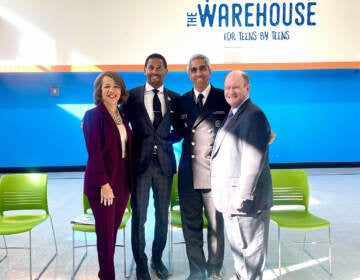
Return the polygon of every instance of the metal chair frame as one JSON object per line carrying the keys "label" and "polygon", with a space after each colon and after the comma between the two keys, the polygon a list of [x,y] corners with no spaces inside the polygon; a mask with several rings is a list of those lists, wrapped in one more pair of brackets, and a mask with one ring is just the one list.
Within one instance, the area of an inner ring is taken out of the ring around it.
{"label": "metal chair frame", "polygon": [[[72,248],[73,260],[72,271],[73,271],[71,279],[75,279],[76,275],[78,272],[88,253],[88,247],[95,247],[97,244],[88,244],[87,233],[95,233],[95,225],[87,224],[88,225],[80,224],[82,225],[77,224],[73,224],[72,229],[72,240],[73,250]],[[131,214],[130,199],[129,200],[122,221],[119,227],[119,230],[122,230],[122,236],[123,242],[120,244],[116,244],[115,247],[119,247],[123,248],[124,277],[127,278],[130,276],[127,272],[126,249],[126,227],[127,223],[130,218]],[[81,245],[77,245],[76,242],[75,233],[76,231],[84,233],[85,244]],[[83,199],[83,206],[84,214],[91,214],[91,209],[88,201],[86,196],[84,194]],[[81,248],[85,248],[85,252],[83,253],[79,262],[77,265],[75,264],[76,260],[75,251]]]}
{"label": "metal chair frame", "polygon": [[[54,228],[51,214],[49,212],[47,202],[47,189],[48,175],[46,174],[34,173],[26,173],[21,174],[7,174],[2,176],[0,180],[0,187],[1,191],[0,206],[1,210],[0,217],[0,224],[8,218],[16,219],[17,218],[32,217],[38,220],[37,224],[30,225],[28,229],[24,229],[18,230],[15,228],[11,231],[4,230],[1,235],[3,235],[4,246],[1,246],[0,249],[5,249],[5,255],[0,260],[0,264],[8,255],[8,250],[15,249],[29,250],[29,275],[32,280],[32,233],[31,235],[32,229],[38,226],[49,218],[54,242],[55,252],[39,273],[35,279],[39,279],[53,261],[57,255],[58,251]],[[17,246],[8,246],[6,240],[5,235],[13,235],[29,231],[29,247]],[[8,215],[4,214],[7,211],[18,211],[16,210],[25,211],[39,210],[45,212],[44,214],[36,214],[12,213]],[[24,224],[26,224],[26,220],[20,220]]]}
{"label": "metal chair frame", "polygon": [[[303,250],[313,259],[312,255],[305,248],[306,245],[323,245],[328,246],[328,252],[329,270],[324,269],[332,276],[332,251],[331,230],[331,226],[330,222],[320,217],[314,215],[309,212],[309,204],[310,190],[307,175],[304,170],[286,169],[276,169],[271,171],[273,187],[274,201],[274,206],[271,211],[270,218],[278,227],[277,233],[278,245],[278,263],[279,277],[282,278],[282,246],[303,244]],[[291,241],[285,242],[281,240],[281,228],[304,231],[304,240],[301,242],[297,241],[289,242]],[[312,242],[307,241],[307,231],[318,230],[318,229],[328,228],[328,242],[310,241]],[[275,209],[278,206],[282,207],[295,206],[298,208],[289,210]]]}

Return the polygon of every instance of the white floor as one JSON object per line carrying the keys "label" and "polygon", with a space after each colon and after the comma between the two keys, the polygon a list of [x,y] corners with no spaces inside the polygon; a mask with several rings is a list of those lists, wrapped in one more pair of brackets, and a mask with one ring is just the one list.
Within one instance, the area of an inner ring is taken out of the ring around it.
{"label": "white floor", "polygon": [[[360,168],[348,168],[346,169],[307,169],[311,186],[311,212],[330,220],[332,225],[333,257],[333,276],[329,275],[326,271],[328,267],[327,256],[327,249],[322,247],[308,248],[314,258],[309,257],[300,246],[284,247],[283,252],[283,263],[284,267],[282,279],[324,279],[351,280],[360,279]],[[40,279],[71,279],[72,271],[72,234],[70,220],[82,212],[82,196],[83,172],[71,172],[69,173],[49,173],[48,195],[49,201],[49,207],[53,217],[58,247],[58,255]],[[0,263],[0,280],[14,280],[29,279],[29,263],[28,252],[20,250],[10,250],[7,258]],[[33,275],[34,279],[54,247],[52,247],[49,222],[45,222],[33,231],[33,242],[34,252]],[[277,279],[277,233],[275,225],[271,223],[267,267],[264,280]],[[183,243],[174,247],[174,271],[170,279],[185,279],[188,275],[188,266]],[[89,250],[88,254],[75,279],[97,279],[97,258],[95,246]],[[130,244],[130,223],[126,230],[127,236],[127,264],[131,274],[130,279],[136,279]],[[225,254],[224,271],[225,279],[230,279],[233,274],[232,256],[227,245]],[[151,204],[149,211],[149,218],[147,224],[147,252],[150,252],[151,240],[153,229],[153,209]],[[123,272],[123,254],[121,249],[116,252],[116,261],[117,279],[124,279]],[[26,244],[28,235],[22,234],[6,238],[8,245]],[[285,238],[302,240],[303,236],[302,232],[286,231]],[[327,236],[327,230],[321,230],[308,237],[322,238]],[[174,236],[175,240],[182,240],[182,231],[177,231]],[[163,261],[168,264],[168,246],[164,254]],[[95,237],[91,236],[89,241],[94,241]],[[0,260],[3,255],[3,250],[0,254]],[[77,235],[80,240],[83,235]],[[153,273],[152,279],[157,279]],[[0,240],[1,247],[4,241]],[[80,258],[80,253],[76,256]]]}

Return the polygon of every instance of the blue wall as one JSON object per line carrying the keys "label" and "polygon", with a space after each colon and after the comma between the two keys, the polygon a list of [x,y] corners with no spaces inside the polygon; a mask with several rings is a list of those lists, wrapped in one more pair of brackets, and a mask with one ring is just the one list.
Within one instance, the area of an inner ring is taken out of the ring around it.
{"label": "blue wall", "polygon": [[[360,80],[359,69],[330,70],[271,70],[247,71],[250,76],[252,88],[250,93],[252,100],[266,112],[273,130],[277,134],[275,142],[271,145],[270,162],[275,164],[288,163],[360,163],[360,149],[357,143],[360,136],[360,115],[359,111],[360,99]],[[33,167],[68,167],[85,165],[87,157],[80,122],[83,113],[93,101],[93,82],[98,73],[61,73],[54,72],[50,73],[0,73],[0,118],[1,122],[0,143],[0,168]],[[192,87],[185,72],[170,72],[165,80],[166,86],[182,94]],[[143,84],[146,78],[142,72],[122,73],[128,88]],[[228,72],[214,71],[211,80],[214,86],[223,87],[224,76]],[[50,86],[59,86],[60,96],[50,96]]]}

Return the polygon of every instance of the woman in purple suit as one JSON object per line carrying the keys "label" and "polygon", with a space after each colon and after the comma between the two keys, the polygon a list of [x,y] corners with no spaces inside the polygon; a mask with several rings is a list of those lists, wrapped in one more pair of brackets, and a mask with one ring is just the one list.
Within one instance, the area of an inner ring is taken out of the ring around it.
{"label": "woman in purple suit", "polygon": [[84,192],[88,199],[95,218],[95,224],[97,239],[97,246],[99,266],[99,271],[98,275],[101,280],[115,280],[114,257],[117,231],[122,219],[127,203],[132,186],[131,171],[131,132],[127,122],[119,107],[125,97],[125,84],[119,73],[108,71],[100,74],[96,79],[94,83],[94,96],[96,107],[86,112],[83,121],[83,129],[88,155],[88,159],[85,171],[84,184]]}

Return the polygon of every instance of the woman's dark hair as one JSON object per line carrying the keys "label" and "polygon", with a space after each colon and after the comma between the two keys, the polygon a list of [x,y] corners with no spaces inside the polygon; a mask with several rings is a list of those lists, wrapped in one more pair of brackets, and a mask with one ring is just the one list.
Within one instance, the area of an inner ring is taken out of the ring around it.
{"label": "woman's dark hair", "polygon": [[119,87],[120,87],[121,91],[121,98],[119,99],[119,103],[122,103],[122,98],[126,93],[126,88],[125,83],[123,79],[117,72],[111,71],[107,71],[100,73],[96,78],[94,84],[94,102],[96,105],[102,102],[103,101],[102,96],[102,90],[103,78],[106,76],[112,78]]}

